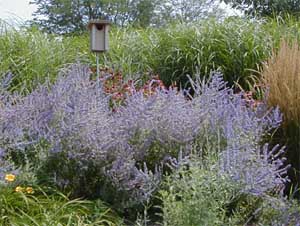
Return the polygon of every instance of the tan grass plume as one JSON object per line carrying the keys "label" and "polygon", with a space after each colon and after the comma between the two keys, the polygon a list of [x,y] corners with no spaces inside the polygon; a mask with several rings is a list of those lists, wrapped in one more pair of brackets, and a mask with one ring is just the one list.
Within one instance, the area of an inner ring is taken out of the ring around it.
{"label": "tan grass plume", "polygon": [[264,64],[262,72],[262,77],[264,84],[269,88],[268,97],[268,102],[270,106],[279,106],[281,111],[284,115],[284,124],[292,121],[300,124],[300,52],[298,43],[295,41],[289,43],[286,40],[282,40],[278,52],[273,51],[272,57]]}

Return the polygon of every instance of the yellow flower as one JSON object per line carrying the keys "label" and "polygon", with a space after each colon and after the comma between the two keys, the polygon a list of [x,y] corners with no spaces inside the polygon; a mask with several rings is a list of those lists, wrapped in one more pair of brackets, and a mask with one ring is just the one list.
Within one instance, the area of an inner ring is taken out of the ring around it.
{"label": "yellow flower", "polygon": [[34,192],[33,188],[32,187],[28,187],[27,186],[26,191],[28,194],[33,194]]}
{"label": "yellow flower", "polygon": [[14,181],[16,176],[12,174],[6,174],[5,176],[5,180],[9,182],[13,182]]}
{"label": "yellow flower", "polygon": [[15,192],[22,192],[23,190],[24,189],[20,186],[18,186],[15,188]]}

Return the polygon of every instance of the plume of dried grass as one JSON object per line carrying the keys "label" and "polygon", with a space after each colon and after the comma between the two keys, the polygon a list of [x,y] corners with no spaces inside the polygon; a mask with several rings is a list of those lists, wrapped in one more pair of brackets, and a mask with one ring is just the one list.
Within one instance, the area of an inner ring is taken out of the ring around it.
{"label": "plume of dried grass", "polygon": [[262,73],[261,73],[264,84],[268,87],[268,101],[270,106],[276,106],[278,105],[284,117],[282,126],[275,134],[273,138],[277,143],[281,143],[285,145],[287,149],[286,156],[291,167],[288,173],[292,183],[286,186],[286,193],[294,192],[300,199],[300,192],[299,188],[300,182],[300,49],[297,41],[293,41],[281,40],[280,47],[277,52],[274,51],[270,59],[264,64]]}
{"label": "plume of dried grass", "polygon": [[264,64],[262,74],[262,78],[265,84],[268,88],[268,101],[271,106],[279,106],[284,115],[284,126],[292,122],[300,126],[300,53],[299,44],[295,41],[290,43],[286,40],[282,40],[279,49],[277,53],[274,51],[271,58]]}

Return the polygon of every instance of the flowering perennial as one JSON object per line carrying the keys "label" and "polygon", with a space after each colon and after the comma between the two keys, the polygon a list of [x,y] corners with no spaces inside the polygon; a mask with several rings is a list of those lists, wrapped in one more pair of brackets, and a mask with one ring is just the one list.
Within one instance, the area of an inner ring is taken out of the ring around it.
{"label": "flowering perennial", "polygon": [[[195,146],[197,150],[208,148],[212,143],[214,148],[220,155],[219,171],[230,174],[234,180],[242,181],[245,186],[245,192],[263,193],[284,183],[286,169],[283,164],[284,159],[276,154],[277,146],[269,155],[267,145],[260,151],[260,142],[262,136],[279,125],[281,121],[281,115],[277,109],[268,110],[262,102],[254,108],[249,107],[241,94],[234,94],[233,90],[228,88],[218,72],[213,73],[210,80],[205,82],[199,80],[191,83],[194,89],[194,95],[190,97],[187,91],[159,86],[149,95],[145,95],[145,90],[137,90],[126,97],[116,112],[112,112],[109,105],[110,97],[105,90],[100,89],[91,79],[88,68],[76,64],[67,73],[61,74],[53,85],[48,84],[42,85],[27,96],[3,94],[0,99],[2,107],[0,111],[0,144],[3,152],[8,153],[13,150],[24,153],[42,143],[48,144],[42,148],[39,156],[41,164],[47,163],[56,156],[63,156],[61,168],[52,167],[48,172],[57,185],[62,186],[74,185],[76,180],[78,190],[85,194],[94,189],[105,189],[86,180],[88,173],[93,172],[93,178],[97,181],[103,182],[122,194],[129,194],[130,200],[141,201],[149,198],[159,185],[164,169],[165,162],[174,161],[180,152],[183,157],[189,155]],[[69,173],[62,174],[68,170],[74,170],[73,174]],[[277,156],[275,161],[271,156]],[[100,194],[107,193],[103,190]],[[259,168],[259,172],[254,171]],[[72,178],[68,177],[75,174]]]}

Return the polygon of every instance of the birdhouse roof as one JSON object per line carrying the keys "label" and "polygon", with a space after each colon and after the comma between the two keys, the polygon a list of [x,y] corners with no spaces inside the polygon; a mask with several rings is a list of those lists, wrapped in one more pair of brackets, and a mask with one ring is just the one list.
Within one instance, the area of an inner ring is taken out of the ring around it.
{"label": "birdhouse roof", "polygon": [[88,28],[91,29],[92,25],[95,25],[93,24],[98,25],[107,25],[111,24],[110,21],[106,20],[90,20],[88,24]]}

